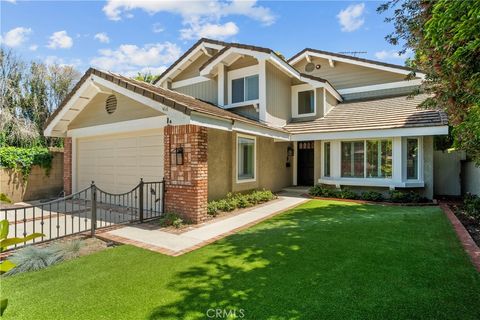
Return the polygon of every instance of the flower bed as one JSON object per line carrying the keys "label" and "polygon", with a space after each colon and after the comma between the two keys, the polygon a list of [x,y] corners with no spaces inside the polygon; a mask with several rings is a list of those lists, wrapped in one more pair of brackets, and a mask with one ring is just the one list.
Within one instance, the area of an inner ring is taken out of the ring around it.
{"label": "flower bed", "polygon": [[235,210],[235,209],[246,208],[275,199],[277,197],[269,190],[262,189],[264,190],[256,190],[245,194],[239,193],[228,193],[226,198],[209,202],[207,209],[208,214],[212,216],[216,216],[222,212],[229,212]]}
{"label": "flower bed", "polygon": [[477,245],[480,246],[480,197],[475,195],[467,194],[463,198],[463,203],[456,205],[451,205],[453,211],[457,217],[464,226],[471,236]]}

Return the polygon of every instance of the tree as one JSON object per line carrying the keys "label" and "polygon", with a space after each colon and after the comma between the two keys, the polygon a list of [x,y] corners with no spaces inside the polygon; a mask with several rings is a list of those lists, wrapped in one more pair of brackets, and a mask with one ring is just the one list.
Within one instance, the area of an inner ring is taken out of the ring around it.
{"label": "tree", "polygon": [[427,74],[423,90],[434,95],[422,104],[426,108],[440,108],[446,111],[452,130],[455,147],[465,151],[480,166],[480,1],[416,0],[392,0],[383,4],[376,10],[380,13],[393,12],[393,16],[387,17],[385,22],[393,22],[394,32],[385,37],[392,44],[402,46],[400,53],[404,52],[408,49],[413,49],[415,53],[414,57],[409,61],[409,65]]}
{"label": "tree", "polygon": [[137,76],[133,78],[136,80],[141,81],[152,84],[155,80],[158,77],[151,74],[153,73],[149,72],[144,73],[138,72]]}

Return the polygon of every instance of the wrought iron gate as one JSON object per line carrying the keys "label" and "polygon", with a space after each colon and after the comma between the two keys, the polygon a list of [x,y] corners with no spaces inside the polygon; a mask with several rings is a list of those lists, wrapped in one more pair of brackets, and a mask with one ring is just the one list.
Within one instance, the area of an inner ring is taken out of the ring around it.
{"label": "wrought iron gate", "polygon": [[42,232],[45,236],[7,249],[11,250],[32,243],[39,243],[61,238],[72,235],[90,232],[93,236],[96,230],[126,223],[138,222],[161,217],[164,211],[165,181],[155,182],[144,182],[142,178],[137,186],[128,192],[119,194],[110,193],[97,187],[94,182],[88,187],[69,196],[36,205],[0,209],[0,219],[7,219],[10,224],[9,237],[22,237],[35,232]]}

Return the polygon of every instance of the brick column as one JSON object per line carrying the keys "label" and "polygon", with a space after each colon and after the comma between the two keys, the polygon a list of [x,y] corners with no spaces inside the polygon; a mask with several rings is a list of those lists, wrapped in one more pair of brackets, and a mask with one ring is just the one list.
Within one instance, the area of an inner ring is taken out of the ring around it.
{"label": "brick column", "polygon": [[64,189],[65,195],[70,195],[72,192],[72,139],[73,138],[68,137],[64,138],[64,166],[63,179]]}
{"label": "brick column", "polygon": [[[165,127],[164,135],[165,143],[165,153],[164,174],[166,182],[165,207],[166,212],[172,212],[180,214],[183,218],[187,219],[194,223],[199,223],[205,220],[207,216],[208,186],[207,142],[207,128],[199,126],[191,125],[169,126]],[[176,165],[175,149],[181,147],[184,149],[184,161],[183,165]]]}

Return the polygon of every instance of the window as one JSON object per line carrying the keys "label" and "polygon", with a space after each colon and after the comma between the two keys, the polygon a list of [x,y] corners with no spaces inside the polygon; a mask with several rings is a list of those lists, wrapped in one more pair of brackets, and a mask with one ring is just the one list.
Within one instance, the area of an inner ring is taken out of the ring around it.
{"label": "window", "polygon": [[407,139],[407,179],[418,179],[418,139]]}
{"label": "window", "polygon": [[307,114],[314,113],[314,91],[312,90],[307,90],[309,91],[304,91],[298,92],[298,115],[302,115]]}
{"label": "window", "polygon": [[392,140],[367,140],[366,143],[367,152],[366,173],[367,178],[392,178]]}
{"label": "window", "polygon": [[232,80],[232,103],[244,102],[245,101],[255,100],[259,98],[259,75],[253,75],[251,76],[245,77]]}
{"label": "window", "polygon": [[251,138],[243,137],[239,136],[237,140],[237,165],[238,175],[237,173],[238,180],[250,180],[255,178],[255,139]]}
{"label": "window", "polygon": [[344,177],[367,178],[392,178],[392,140],[363,140],[361,141],[343,141],[341,144],[341,176]]}
{"label": "window", "polygon": [[347,141],[341,143],[341,177],[364,177],[364,141]]}
{"label": "window", "polygon": [[326,177],[330,177],[330,142],[325,142],[324,145],[324,176]]}

